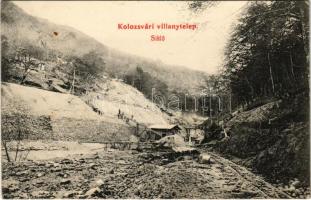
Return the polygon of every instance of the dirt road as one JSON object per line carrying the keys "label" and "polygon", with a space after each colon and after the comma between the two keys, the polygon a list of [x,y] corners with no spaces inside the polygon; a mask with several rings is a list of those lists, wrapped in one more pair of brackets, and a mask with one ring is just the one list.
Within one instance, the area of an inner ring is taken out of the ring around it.
{"label": "dirt road", "polygon": [[[211,153],[211,163],[207,164],[201,164],[190,156],[183,156],[173,159],[168,159],[165,154],[153,153],[140,153],[132,151],[125,151],[111,150],[107,149],[96,153],[90,154],[67,155],[67,158],[57,158],[45,160],[29,161],[11,164],[12,163],[3,163],[2,168],[3,172],[2,183],[3,198],[290,198],[288,196],[263,180],[245,169],[223,158]],[[49,152],[53,155],[53,150]]]}

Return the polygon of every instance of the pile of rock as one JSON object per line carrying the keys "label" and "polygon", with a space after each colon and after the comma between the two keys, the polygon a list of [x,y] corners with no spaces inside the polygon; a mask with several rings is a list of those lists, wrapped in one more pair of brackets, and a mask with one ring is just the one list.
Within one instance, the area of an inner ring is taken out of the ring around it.
{"label": "pile of rock", "polygon": [[310,196],[310,188],[306,187],[303,187],[301,183],[298,179],[293,179],[292,181],[291,179],[287,185],[281,184],[279,184],[278,189],[279,189],[285,192],[291,196],[295,198],[305,198],[306,196]]}

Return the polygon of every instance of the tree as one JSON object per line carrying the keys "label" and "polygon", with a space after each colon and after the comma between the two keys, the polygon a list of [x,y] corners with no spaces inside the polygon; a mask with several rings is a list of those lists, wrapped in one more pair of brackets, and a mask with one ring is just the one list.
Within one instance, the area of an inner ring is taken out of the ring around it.
{"label": "tree", "polygon": [[26,121],[28,120],[27,114],[29,110],[26,105],[22,104],[20,99],[9,99],[11,100],[6,100],[2,102],[1,131],[1,141],[4,148],[6,157],[9,162],[18,161],[26,159],[29,153],[29,150],[24,153],[20,150],[20,146],[23,140],[28,138],[31,131],[30,123]]}
{"label": "tree", "polygon": [[232,33],[231,38],[226,48],[224,69],[222,76],[229,80],[229,87],[235,99],[243,104],[248,104],[256,99],[266,97],[278,97],[282,98],[285,95],[296,91],[308,89],[308,70],[309,60],[308,56],[309,52],[308,45],[308,16],[306,15],[307,7],[306,2],[300,1],[274,1],[269,4],[265,2],[255,2],[251,3]]}
{"label": "tree", "polygon": [[96,77],[100,77],[104,71],[105,69],[105,64],[106,64],[101,54],[95,51],[90,51],[90,52],[82,56],[81,60],[78,61],[81,63],[77,63],[77,70],[79,71],[80,75],[85,77],[89,75],[95,76]]}
{"label": "tree", "polygon": [[9,49],[10,51],[9,42],[6,36],[2,35],[1,38],[1,55],[2,53],[1,62],[1,77],[2,81],[6,81],[9,80],[10,76],[10,60],[11,60],[13,56],[10,54]]}
{"label": "tree", "polygon": [[144,94],[148,99],[152,99],[152,89],[153,89],[159,93],[164,97],[166,98],[168,93],[168,86],[164,83],[156,78],[152,76],[147,72],[144,72],[140,66],[136,67],[134,71],[130,71],[126,74],[125,74],[123,78],[125,82],[126,83],[136,88]]}
{"label": "tree", "polygon": [[21,79],[20,84],[24,84],[25,81],[27,77],[31,70],[34,70],[34,68],[33,68],[35,64],[34,60],[31,57],[28,53],[26,49],[22,48],[21,48],[17,50],[17,56],[15,62],[17,62],[22,68],[23,66],[23,74]]}
{"label": "tree", "polygon": [[[101,78],[105,70],[105,62],[101,54],[100,54],[95,51],[92,51],[80,57],[74,56],[67,58],[68,62],[67,67],[65,70],[68,75],[68,79],[71,80],[70,87],[70,91],[74,93],[75,92],[74,87],[78,84],[87,90],[88,90],[93,87],[94,83],[95,85],[96,80]],[[77,79],[79,79],[79,82],[76,82]]]}
{"label": "tree", "polygon": [[11,64],[15,64],[19,66],[23,69],[22,72],[22,76],[20,82],[20,84],[24,84],[26,80],[26,79],[30,72],[39,68],[42,63],[42,62],[38,60],[42,58],[42,51],[40,50],[36,47],[32,45],[28,45],[24,48],[25,47],[19,47],[16,51],[16,53],[15,58],[10,59],[9,62]]}

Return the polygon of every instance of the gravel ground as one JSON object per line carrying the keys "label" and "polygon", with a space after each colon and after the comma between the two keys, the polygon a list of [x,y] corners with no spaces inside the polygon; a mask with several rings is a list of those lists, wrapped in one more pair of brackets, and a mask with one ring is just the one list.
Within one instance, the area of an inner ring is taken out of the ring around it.
{"label": "gravel ground", "polygon": [[[219,156],[208,152],[211,157],[208,163],[203,164],[192,156],[186,155],[172,158],[171,153],[164,153],[154,152],[144,153],[133,151],[122,151],[107,149],[91,154],[85,154],[69,155],[65,158],[56,158],[44,160],[36,160],[14,163],[2,163],[2,189],[4,198],[291,198],[287,194],[269,184],[259,177],[250,172],[244,168],[233,163]],[[49,152],[53,155],[53,150]]]}

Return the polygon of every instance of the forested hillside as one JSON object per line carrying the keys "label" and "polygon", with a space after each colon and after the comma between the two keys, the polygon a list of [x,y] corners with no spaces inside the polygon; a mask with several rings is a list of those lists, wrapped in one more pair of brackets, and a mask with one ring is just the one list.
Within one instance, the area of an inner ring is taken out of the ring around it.
{"label": "forested hillside", "polygon": [[[103,44],[73,28],[54,24],[46,20],[34,17],[26,13],[11,2],[3,2],[1,16],[2,22],[1,27],[2,41],[2,80],[6,81],[14,79],[12,76],[12,65],[21,63],[21,57],[26,55],[30,58],[38,60],[35,63],[23,61],[30,68],[35,68],[34,64],[53,62],[59,62],[52,68],[61,68],[67,76],[73,76],[74,67],[78,76],[83,74],[83,80],[89,76],[100,76],[104,73],[112,77],[116,77],[122,79],[138,67],[149,73],[156,81],[160,85],[166,84],[168,90],[176,90],[184,92],[197,93],[207,76],[205,73],[191,70],[183,67],[169,66],[157,61],[150,60],[136,56],[126,54],[108,47]],[[150,87],[147,92],[151,91]],[[72,63],[72,65],[67,64]]]}
{"label": "forested hillside", "polygon": [[270,4],[262,2],[252,3],[235,28],[226,50],[226,59],[224,69],[222,75],[227,82],[228,86],[236,102],[244,104],[249,104],[259,98],[272,97],[281,98],[285,98],[298,92],[308,92],[309,81],[309,34],[308,3],[304,1],[274,1]]}
{"label": "forested hillside", "polygon": [[[250,2],[247,8],[241,16],[239,21],[234,28],[227,45],[222,73],[213,80],[213,90],[220,94],[226,94],[231,96],[233,113],[225,120],[224,124],[229,136],[217,143],[217,151],[234,158],[241,163],[264,175],[273,182],[278,183],[282,182],[291,185],[294,179],[299,180],[309,186],[310,170],[309,112],[309,20],[308,11],[309,1],[284,1],[256,2]],[[290,186],[291,190],[287,191],[295,197],[300,193],[295,190],[295,186]],[[207,141],[212,140],[216,131],[208,136]]]}

